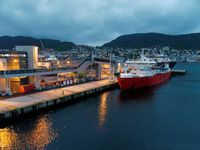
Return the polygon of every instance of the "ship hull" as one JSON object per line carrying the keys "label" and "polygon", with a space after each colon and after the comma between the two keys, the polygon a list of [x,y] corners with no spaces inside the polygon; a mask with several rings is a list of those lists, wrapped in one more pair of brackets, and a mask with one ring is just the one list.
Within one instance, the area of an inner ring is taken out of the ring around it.
{"label": "ship hull", "polygon": [[117,78],[118,82],[119,85],[122,90],[130,90],[139,89],[147,87],[149,87],[153,86],[158,85],[168,80],[171,76],[171,71],[164,73],[160,73],[150,77],[141,77],[125,78],[121,78],[119,77]]}

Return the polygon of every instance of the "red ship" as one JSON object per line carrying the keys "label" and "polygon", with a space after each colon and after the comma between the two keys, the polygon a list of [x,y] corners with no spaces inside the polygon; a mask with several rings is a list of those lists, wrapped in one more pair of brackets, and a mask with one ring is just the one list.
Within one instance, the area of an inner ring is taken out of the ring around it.
{"label": "red ship", "polygon": [[119,74],[118,81],[118,83],[121,89],[124,90],[141,89],[141,88],[154,86],[162,83],[168,80],[171,76],[171,71],[168,63],[166,63],[161,66],[160,65],[158,66],[156,62],[150,58],[142,57],[140,60],[136,61],[127,61],[124,68],[123,72]]}

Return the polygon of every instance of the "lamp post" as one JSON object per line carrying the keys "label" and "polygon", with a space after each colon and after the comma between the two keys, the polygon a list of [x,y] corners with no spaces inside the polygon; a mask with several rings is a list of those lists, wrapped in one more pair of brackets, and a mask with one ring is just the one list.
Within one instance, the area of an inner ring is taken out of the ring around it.
{"label": "lamp post", "polygon": [[112,65],[112,60],[113,54],[110,54],[110,81],[109,79],[110,82],[114,80],[113,75],[114,77],[114,73]]}
{"label": "lamp post", "polygon": [[93,74],[93,68],[94,56],[93,51],[91,54],[91,62],[90,71],[91,73],[90,74],[92,78],[94,77]]}

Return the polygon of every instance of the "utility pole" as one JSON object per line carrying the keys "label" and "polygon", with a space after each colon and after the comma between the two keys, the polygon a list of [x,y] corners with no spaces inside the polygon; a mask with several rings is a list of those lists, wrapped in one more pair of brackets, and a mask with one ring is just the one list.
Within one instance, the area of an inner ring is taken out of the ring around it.
{"label": "utility pole", "polygon": [[91,75],[93,78],[93,63],[94,59],[93,56],[93,52],[91,52],[91,62],[90,69]]}
{"label": "utility pole", "polygon": [[42,40],[40,38],[40,42],[42,47],[43,52],[45,50],[44,47]]}

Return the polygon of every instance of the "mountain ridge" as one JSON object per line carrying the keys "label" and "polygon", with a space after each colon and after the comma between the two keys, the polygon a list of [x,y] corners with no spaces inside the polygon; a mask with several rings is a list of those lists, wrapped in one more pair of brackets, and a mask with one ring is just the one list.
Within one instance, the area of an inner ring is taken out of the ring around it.
{"label": "mountain ridge", "polygon": [[194,33],[186,34],[174,35],[159,33],[149,32],[151,33],[144,33],[128,34],[120,36],[110,42],[104,44],[102,47],[117,48],[149,48],[161,46],[163,47],[165,46],[169,46],[170,48],[179,49],[200,49],[200,33]]}
{"label": "mountain ridge", "polygon": [[29,46],[30,45],[38,46],[41,50],[42,48],[42,46],[40,40],[41,40],[44,46],[44,48],[50,49],[61,50],[61,51],[66,50],[72,49],[72,48],[77,45],[72,42],[63,41],[63,42],[59,40],[51,39],[42,39],[36,38],[25,36],[0,36],[0,49],[8,49],[12,50],[16,45],[24,45]]}

